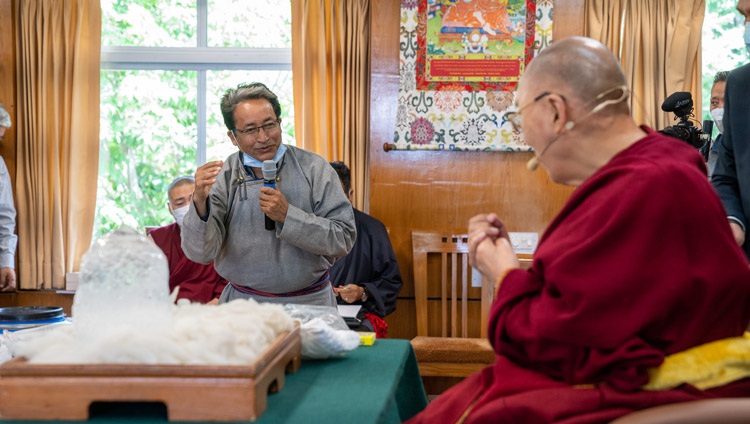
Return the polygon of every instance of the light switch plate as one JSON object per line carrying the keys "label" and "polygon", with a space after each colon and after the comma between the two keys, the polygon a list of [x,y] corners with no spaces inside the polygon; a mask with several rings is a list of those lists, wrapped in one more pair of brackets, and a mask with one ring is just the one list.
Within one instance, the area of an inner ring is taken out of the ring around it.
{"label": "light switch plate", "polygon": [[533,255],[538,244],[538,240],[539,236],[538,233],[532,232],[511,232],[509,233],[511,244],[516,254],[526,254]]}

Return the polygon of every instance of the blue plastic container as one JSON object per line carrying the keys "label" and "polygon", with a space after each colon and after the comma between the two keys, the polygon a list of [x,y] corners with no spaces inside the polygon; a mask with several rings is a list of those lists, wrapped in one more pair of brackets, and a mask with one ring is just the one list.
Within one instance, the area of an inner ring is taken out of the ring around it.
{"label": "blue plastic container", "polygon": [[4,330],[13,331],[37,327],[61,322],[65,321],[66,318],[62,307],[40,306],[22,306],[18,307],[12,307],[0,308],[0,330]]}

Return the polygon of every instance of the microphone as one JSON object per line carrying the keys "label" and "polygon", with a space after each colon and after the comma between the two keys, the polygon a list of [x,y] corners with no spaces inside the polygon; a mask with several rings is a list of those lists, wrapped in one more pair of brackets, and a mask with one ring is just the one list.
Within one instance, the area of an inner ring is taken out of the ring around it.
{"label": "microphone", "polygon": [[539,161],[536,155],[527,162],[527,169],[531,172],[535,172],[539,165]]}
{"label": "microphone", "polygon": [[[533,156],[527,163],[527,168],[530,172],[534,172],[538,168],[540,164],[539,159],[547,150],[559,137],[560,133],[554,137],[540,153],[541,154]],[[566,131],[571,131],[575,126],[575,121],[567,121],[564,127]]]}
{"label": "microphone", "polygon": [[[272,160],[267,160],[262,163],[262,171],[264,183],[264,187],[269,187],[275,189],[276,173],[277,175],[276,163]],[[265,214],[265,230],[275,230],[275,221],[274,221]]]}
{"label": "microphone", "polygon": [[668,96],[666,100],[661,104],[661,109],[665,112],[672,112],[679,111],[683,109],[691,109],[693,105],[692,97],[690,92],[676,92]]}

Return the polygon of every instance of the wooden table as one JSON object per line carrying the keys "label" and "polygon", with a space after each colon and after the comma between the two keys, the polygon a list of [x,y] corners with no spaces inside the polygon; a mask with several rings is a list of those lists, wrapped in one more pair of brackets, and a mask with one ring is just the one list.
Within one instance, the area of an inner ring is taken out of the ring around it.
{"label": "wooden table", "polygon": [[[346,357],[321,361],[303,361],[301,368],[295,373],[286,376],[285,387],[278,393],[268,395],[267,409],[256,423],[354,423],[358,424],[381,423],[400,423],[426,407],[426,398],[412,348],[408,340],[383,339],[376,341],[373,346],[362,346],[348,353]],[[166,410],[162,404],[100,404],[92,406],[90,422],[123,423],[166,423]],[[0,419],[0,423],[41,423],[50,421],[13,421]]]}

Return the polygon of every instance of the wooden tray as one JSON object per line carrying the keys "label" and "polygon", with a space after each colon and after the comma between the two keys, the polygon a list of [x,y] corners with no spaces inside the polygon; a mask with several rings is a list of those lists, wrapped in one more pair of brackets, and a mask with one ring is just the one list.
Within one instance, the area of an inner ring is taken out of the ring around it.
{"label": "wooden tray", "polygon": [[193,365],[89,364],[29,364],[25,358],[16,358],[0,366],[0,417],[11,419],[46,420],[88,420],[90,405],[94,402],[160,402],[165,404],[169,421],[253,421],[265,411],[268,393],[282,390],[285,380],[285,373],[295,373],[300,366],[301,344],[299,325],[293,331],[278,336],[255,363],[247,366]]}

